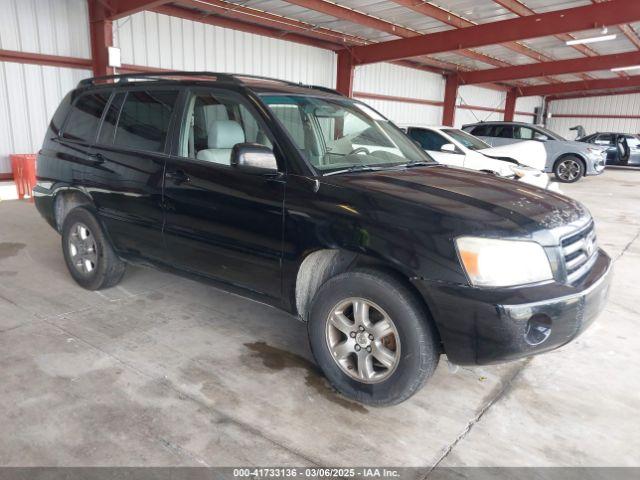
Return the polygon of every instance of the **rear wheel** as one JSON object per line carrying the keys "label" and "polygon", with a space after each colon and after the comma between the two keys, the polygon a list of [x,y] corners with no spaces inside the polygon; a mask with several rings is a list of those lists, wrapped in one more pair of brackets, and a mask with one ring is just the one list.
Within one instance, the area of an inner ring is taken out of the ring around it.
{"label": "rear wheel", "polygon": [[68,270],[76,282],[83,287],[90,290],[98,290],[116,285],[121,279],[125,270],[125,263],[118,258],[93,214],[84,208],[80,207],[72,210],[65,218],[62,229],[62,247]]}
{"label": "rear wheel", "polygon": [[584,165],[580,159],[574,156],[567,156],[569,157],[564,157],[556,162],[554,169],[554,174],[559,181],[565,183],[572,183],[577,181],[584,176],[585,171]]}
{"label": "rear wheel", "polygon": [[316,360],[330,382],[343,395],[366,404],[381,406],[400,403],[418,391],[436,368],[439,358],[437,337],[425,308],[416,296],[392,276],[372,271],[346,272],[329,280],[319,290],[312,303],[308,327],[312,350]]}

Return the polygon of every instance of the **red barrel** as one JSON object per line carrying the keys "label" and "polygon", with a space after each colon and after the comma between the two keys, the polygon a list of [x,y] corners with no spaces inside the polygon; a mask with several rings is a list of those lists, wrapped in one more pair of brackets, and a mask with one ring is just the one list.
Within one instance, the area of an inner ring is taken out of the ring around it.
{"label": "red barrel", "polygon": [[12,154],[10,156],[12,171],[18,194],[19,199],[23,199],[25,196],[29,196],[31,201],[33,201],[33,195],[32,190],[36,183],[36,169],[35,165],[36,159],[36,154]]}

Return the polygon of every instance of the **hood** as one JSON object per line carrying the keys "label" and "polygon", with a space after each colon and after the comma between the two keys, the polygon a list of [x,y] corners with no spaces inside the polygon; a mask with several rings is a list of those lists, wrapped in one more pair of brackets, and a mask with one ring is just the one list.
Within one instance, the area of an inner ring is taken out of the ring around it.
{"label": "hood", "polygon": [[541,142],[535,141],[524,141],[506,145],[478,150],[478,152],[489,157],[498,159],[505,158],[510,158],[515,160],[519,163],[536,169],[544,171],[546,163],[546,150]]}
{"label": "hood", "polygon": [[568,227],[572,230],[587,223],[591,218],[589,213],[580,203],[562,195],[518,182],[478,172],[440,165],[407,169],[393,169],[370,172],[358,172],[327,177],[321,181],[325,184],[356,190],[360,195],[353,196],[367,203],[361,210],[368,211],[375,205],[386,214],[386,223],[398,223],[409,218],[411,222],[437,220],[441,227],[445,222],[452,235],[480,233],[485,236],[535,237],[543,245],[556,245],[560,234],[565,234]]}

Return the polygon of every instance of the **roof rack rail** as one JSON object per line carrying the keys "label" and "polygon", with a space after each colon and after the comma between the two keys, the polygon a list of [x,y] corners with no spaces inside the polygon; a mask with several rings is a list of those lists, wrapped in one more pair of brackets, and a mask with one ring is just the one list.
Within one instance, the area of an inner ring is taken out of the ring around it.
{"label": "roof rack rail", "polygon": [[202,71],[160,71],[155,72],[131,73],[94,77],[81,80],[78,84],[78,88],[94,85],[112,80],[121,83],[126,83],[131,80],[140,79],[161,79],[169,77],[208,77],[213,80],[221,80],[233,83],[240,84],[245,83],[241,79],[249,79],[262,80],[280,83],[286,85],[314,89],[343,96],[343,94],[334,89],[321,86],[304,84],[271,77],[247,74],[237,74]]}
{"label": "roof rack rail", "polygon": [[347,96],[335,89],[327,87],[315,85],[301,85],[301,86],[318,90],[323,91],[329,93],[331,93],[342,96]]}
{"label": "roof rack rail", "polygon": [[241,81],[242,78],[253,79],[258,80],[262,80],[280,83],[292,86],[301,86],[302,84],[286,80],[265,76],[256,75],[248,74],[237,74],[228,74],[236,79]]}
{"label": "roof rack rail", "polygon": [[132,79],[158,79],[166,77],[211,77],[214,79],[219,79],[239,83],[233,74],[202,71],[163,71],[159,72],[132,73],[102,76],[83,79],[78,84],[78,88],[112,80],[125,83]]}

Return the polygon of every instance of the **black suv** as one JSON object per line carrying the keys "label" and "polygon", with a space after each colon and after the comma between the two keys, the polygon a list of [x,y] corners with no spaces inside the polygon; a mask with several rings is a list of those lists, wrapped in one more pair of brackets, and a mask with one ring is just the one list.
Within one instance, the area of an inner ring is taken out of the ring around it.
{"label": "black suv", "polygon": [[566,344],[586,328],[603,308],[609,282],[610,258],[596,246],[593,220],[583,205],[561,195],[495,176],[440,165],[434,162],[399,129],[369,106],[323,88],[299,85],[276,80],[226,74],[173,72],[164,74],[126,75],[83,80],[63,101],[52,120],[37,161],[36,205],[41,214],[62,236],[62,249],[70,274],[83,288],[110,288],[121,280],[127,263],[149,264],[198,278],[290,312],[306,322],[315,359],[335,388],[345,395],[370,405],[396,404],[416,392],[433,372],[442,352],[455,364],[487,364],[539,353]]}

